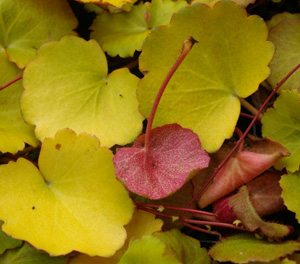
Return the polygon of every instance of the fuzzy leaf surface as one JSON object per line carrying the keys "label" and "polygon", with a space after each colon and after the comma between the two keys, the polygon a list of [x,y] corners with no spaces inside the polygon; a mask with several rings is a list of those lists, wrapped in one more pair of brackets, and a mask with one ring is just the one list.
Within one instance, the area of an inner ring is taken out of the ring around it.
{"label": "fuzzy leaf surface", "polygon": [[229,200],[229,205],[232,209],[234,213],[238,218],[245,226],[248,230],[252,231],[256,231],[260,230],[262,234],[268,237],[273,238],[281,238],[286,236],[293,230],[290,227],[276,223],[272,223],[264,221],[260,218],[256,211],[251,203],[248,190],[246,186],[242,186],[239,190],[237,194],[233,195]]}
{"label": "fuzzy leaf surface", "polygon": [[24,68],[27,63],[36,57],[36,50],[44,43],[51,40],[57,40],[66,34],[76,34],[72,31],[77,25],[77,21],[67,1],[65,0],[13,0],[0,0],[0,51],[5,49],[9,56],[10,60],[16,63],[20,68]]}
{"label": "fuzzy leaf surface", "polygon": [[300,189],[300,172],[298,171],[294,173],[290,173],[286,175],[283,175],[280,181],[280,185],[282,189],[282,197],[284,201],[284,203],[290,211],[294,212],[299,223],[300,223],[300,203],[299,199]]}
{"label": "fuzzy leaf surface", "polygon": [[230,261],[236,263],[247,263],[251,261],[257,261],[268,262],[274,260],[292,253],[300,248],[300,244],[295,241],[286,241],[281,243],[271,242],[255,238],[253,234],[243,233],[242,234],[234,235],[223,240],[214,245],[209,251],[209,255],[211,255],[214,260],[223,262]]}
{"label": "fuzzy leaf surface", "polygon": [[262,118],[262,130],[263,136],[267,137],[271,139],[279,142],[287,148],[291,154],[289,157],[285,157],[276,164],[275,167],[280,170],[284,168],[291,172],[299,171],[300,159],[300,143],[299,139],[300,135],[300,100],[300,94],[295,90],[291,91],[282,91],[272,107],[274,108],[269,108]]}
{"label": "fuzzy leaf surface", "polygon": [[126,232],[123,226],[130,221],[133,211],[133,206],[126,190],[115,178],[112,160],[112,154],[108,149],[100,148],[97,138],[87,134],[81,134],[77,136],[72,130],[62,130],[57,133],[54,139],[48,138],[43,142],[38,164],[39,170],[28,160],[21,158],[14,162],[0,166],[0,219],[6,222],[1,227],[6,233],[17,239],[25,240],[37,248],[46,251],[52,255],[63,255],[75,250],[92,255],[111,256],[122,246],[126,238]]}
{"label": "fuzzy leaf surface", "polygon": [[116,144],[124,145],[133,141],[141,131],[143,118],[138,110],[138,103],[136,97],[136,91],[138,78],[131,74],[127,68],[119,69],[107,75],[107,62],[103,52],[95,40],[86,41],[74,36],[66,36],[58,42],[53,42],[43,45],[38,54],[38,58],[28,65],[24,72],[23,82],[25,89],[21,99],[21,106],[24,118],[28,123],[36,125],[35,133],[41,141],[46,137],[53,137],[59,129],[69,128],[78,133],[86,132],[97,136],[100,140],[102,146],[110,147]]}
{"label": "fuzzy leaf surface", "polygon": [[[300,33],[300,19],[285,19],[280,23],[270,29],[269,40],[273,42],[276,48],[274,56],[270,64],[271,74],[268,79],[268,81],[271,85],[274,89],[280,81],[295,67],[299,64],[300,56]],[[300,76],[299,70],[297,71],[281,86],[280,90],[287,89],[296,89],[300,88],[299,80]]]}
{"label": "fuzzy leaf surface", "polygon": [[232,192],[237,188],[253,179],[271,167],[284,157],[289,155],[287,149],[277,142],[267,139],[259,139],[253,137],[253,146],[248,150],[238,152],[235,157],[231,157],[227,162],[220,170],[215,177],[213,182],[204,192],[199,201],[200,208],[202,208]]}
{"label": "fuzzy leaf surface", "polygon": [[177,123],[182,126],[191,129],[199,135],[202,146],[207,152],[213,152],[219,149],[225,139],[232,136],[240,111],[240,104],[239,97],[247,97],[257,90],[258,86],[269,74],[268,66],[274,51],[273,45],[267,41],[267,28],[263,21],[257,16],[248,16],[243,8],[229,1],[217,3],[212,9],[203,4],[183,8],[174,15],[168,27],[156,27],[145,41],[140,59],[140,70],[146,74],[139,84],[138,91],[138,99],[140,103],[140,110],[145,116],[149,116],[154,99],[161,84],[180,53],[182,48],[182,43],[191,36],[198,41],[184,60],[170,81],[159,104],[154,121],[154,126],[159,126],[171,123]]}
{"label": "fuzzy leaf surface", "polygon": [[121,249],[116,252],[116,254],[109,258],[99,257],[92,257],[85,254],[80,254],[70,260],[69,264],[117,264],[127,249],[131,239],[141,239],[143,236],[148,235],[161,230],[163,223],[162,219],[155,219],[155,215],[141,210],[135,211],[131,220],[129,224],[125,226],[127,233],[127,238],[124,245]]}
{"label": "fuzzy leaf surface", "polygon": [[[10,237],[5,233],[1,230],[0,231],[0,255],[2,255],[6,250],[16,248],[21,246],[23,242],[20,240],[16,240]],[[1,222],[1,227],[3,223],[4,222]],[[1,256],[0,258],[0,264],[1,262]]]}
{"label": "fuzzy leaf surface", "polygon": [[20,248],[6,251],[1,257],[0,255],[0,263],[19,264],[42,264],[40,263],[47,264],[67,264],[68,262],[68,257],[52,257],[48,255],[48,254],[44,252],[40,252],[36,250],[32,247],[26,243],[24,243],[24,245]]}
{"label": "fuzzy leaf surface", "polygon": [[115,56],[118,55],[122,57],[126,57],[133,56],[134,52],[142,50],[142,45],[145,39],[151,31],[152,28],[161,25],[169,24],[172,14],[176,12],[183,7],[187,5],[187,2],[183,0],[174,1],[170,0],[154,0],[150,3],[135,5],[130,12],[124,12],[113,14],[107,12],[103,12],[97,16],[91,27],[92,30],[91,37],[97,40],[105,51],[111,56]]}
{"label": "fuzzy leaf surface", "polygon": [[[34,134],[34,127],[26,123],[21,115],[19,99],[23,89],[20,81],[0,91],[0,151],[4,153],[9,152],[14,154],[25,147],[25,143],[35,146],[39,144]],[[18,69],[16,65],[8,60],[7,56],[4,52],[0,52],[0,86],[1,86],[21,75],[22,71]]]}
{"label": "fuzzy leaf surface", "polygon": [[145,196],[151,199],[160,199],[169,195],[181,187],[187,180],[191,172],[195,170],[207,167],[209,162],[209,157],[206,152],[202,149],[198,136],[189,129],[185,129],[176,124],[173,124],[155,128],[151,130],[150,142],[148,155],[146,155],[146,151],[143,145],[145,136],[140,136],[131,148],[125,148],[117,149],[117,152],[113,159],[117,178],[123,181],[126,186],[129,190],[142,196]]}

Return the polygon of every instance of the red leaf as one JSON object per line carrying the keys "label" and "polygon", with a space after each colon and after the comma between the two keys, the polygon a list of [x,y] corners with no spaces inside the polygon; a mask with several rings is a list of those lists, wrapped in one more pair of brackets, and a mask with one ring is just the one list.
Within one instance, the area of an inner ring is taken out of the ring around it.
{"label": "red leaf", "polygon": [[131,148],[125,148],[117,149],[117,152],[113,159],[117,178],[121,179],[129,190],[140,195],[145,196],[151,199],[160,199],[169,195],[177,190],[187,181],[188,177],[193,170],[200,169],[207,167],[209,163],[209,155],[201,148],[201,144],[197,135],[192,130],[183,128],[175,123],[170,125],[166,125],[152,129],[149,145],[149,152],[147,155],[143,144],[145,135],[139,137]]}
{"label": "red leaf", "polygon": [[280,144],[274,141],[267,139],[259,139],[251,137],[253,144],[251,148],[252,151],[243,151],[238,153],[235,158],[230,158],[228,161],[217,174],[214,181],[202,195],[199,202],[200,207],[202,208],[232,192],[237,188],[253,179],[265,171],[272,166],[282,158],[289,155],[289,152]]}

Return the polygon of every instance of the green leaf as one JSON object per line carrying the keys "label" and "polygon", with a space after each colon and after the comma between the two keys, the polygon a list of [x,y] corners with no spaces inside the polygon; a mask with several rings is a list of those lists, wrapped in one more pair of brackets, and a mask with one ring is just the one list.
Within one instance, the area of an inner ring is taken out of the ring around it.
{"label": "green leaf", "polygon": [[209,152],[214,152],[220,147],[225,139],[232,136],[240,111],[240,103],[238,97],[246,97],[256,91],[259,85],[269,74],[268,64],[274,52],[274,46],[267,39],[267,28],[263,21],[257,16],[248,16],[243,8],[229,1],[223,1],[216,4],[213,9],[201,4],[184,8],[174,15],[168,27],[156,27],[145,41],[140,59],[140,70],[147,73],[139,84],[138,91],[138,99],[140,103],[140,110],[145,116],[149,116],[155,96],[162,82],[181,51],[182,44],[190,35],[198,41],[173,76],[160,102],[154,121],[154,126],[160,126],[169,123],[177,123],[184,127],[189,128],[199,135],[203,148]]}
{"label": "green leaf", "polygon": [[136,97],[136,90],[138,78],[131,74],[128,69],[119,69],[107,75],[107,62],[104,54],[95,40],[86,41],[74,36],[66,36],[58,42],[53,42],[43,45],[38,53],[38,58],[25,68],[23,82],[25,90],[21,99],[21,107],[24,118],[28,123],[36,125],[35,135],[41,140],[47,137],[53,137],[59,129],[69,128],[78,133],[86,132],[97,136],[100,140],[102,146],[110,147],[116,144],[123,145],[131,142],[141,133],[143,118],[138,110],[138,103]]}
{"label": "green leaf", "polygon": [[299,93],[295,90],[291,91],[282,91],[281,93],[275,102],[273,108],[269,108],[262,118],[262,130],[263,136],[279,142],[286,147],[291,154],[289,157],[285,157],[276,164],[275,168],[282,170],[285,166],[288,171],[294,172],[299,169],[300,159],[300,143],[299,139],[300,135],[300,103],[299,101],[300,97]]}
{"label": "green leaf", "polygon": [[282,12],[284,13],[280,13],[276,14],[268,21],[266,23],[269,28],[271,28],[277,25],[282,21],[286,19],[300,19],[300,14],[294,14],[287,12]]}
{"label": "green leaf", "polygon": [[68,264],[117,264],[127,249],[131,239],[139,239],[146,235],[148,235],[160,230],[164,222],[160,219],[155,219],[155,215],[141,210],[136,210],[129,224],[125,226],[127,233],[127,239],[123,247],[119,250],[111,258],[97,257],[92,257],[85,254],[80,254],[71,259]]}
{"label": "green leaf", "polygon": [[188,236],[184,235],[177,229],[172,230],[167,232],[157,232],[152,235],[158,238],[168,246],[166,252],[171,255],[171,254],[175,254],[176,258],[182,263],[187,264],[207,264],[211,263],[210,257],[208,255],[206,249],[200,247],[199,241]]}
{"label": "green leaf", "polygon": [[54,139],[48,138],[43,142],[38,164],[39,170],[28,160],[21,158],[14,162],[0,166],[0,219],[5,221],[2,228],[6,233],[17,239],[25,240],[37,248],[45,251],[54,256],[67,254],[74,250],[86,253],[91,255],[110,256],[123,245],[126,238],[126,232],[123,226],[129,222],[133,212],[133,205],[126,190],[115,178],[111,152],[107,149],[99,147],[99,142],[96,137],[86,134],[76,135],[72,130],[62,130],[57,133]]}
{"label": "green leaf", "polygon": [[297,220],[300,224],[300,202],[299,198],[300,192],[300,173],[299,171],[292,174],[292,173],[287,174],[282,176],[280,181],[280,185],[282,189],[282,197],[284,201],[284,203],[290,211],[295,212]]}
{"label": "green leaf", "polygon": [[[1,255],[8,249],[12,249],[21,246],[23,242],[20,240],[16,240],[10,237],[1,230],[0,231],[0,255]],[[2,226],[3,222],[1,222],[0,226]],[[0,264],[1,262],[1,256],[0,258]]]}
{"label": "green leaf", "polygon": [[0,50],[5,49],[9,56],[10,60],[16,63],[20,68],[24,68],[27,63],[36,57],[36,50],[44,43],[51,40],[57,40],[66,34],[75,34],[71,30],[77,27],[77,21],[67,1],[65,0],[13,0],[0,0]]}
{"label": "green leaf", "polygon": [[[4,153],[9,152],[14,154],[23,149],[25,145],[25,142],[31,145],[36,146],[38,145],[38,141],[35,137],[34,132],[34,127],[27,124],[24,120],[21,114],[20,109],[19,99],[23,89],[20,81],[11,85],[0,92],[0,151]],[[7,56],[4,52],[0,52],[0,86],[3,85],[21,75],[22,71],[17,68],[15,64],[9,61]]]}
{"label": "green leaf", "polygon": [[182,234],[179,230],[175,229],[165,232],[157,232],[151,235],[145,236],[139,240],[137,239],[131,240],[128,250],[125,253],[118,264],[134,264],[136,263],[151,264],[155,263],[166,264],[172,263],[177,264],[181,263],[188,264],[207,264],[211,263],[208,255],[206,249],[200,248],[200,242],[192,238]]}
{"label": "green leaf", "polygon": [[68,257],[50,257],[47,253],[41,252],[38,251],[34,249],[26,243],[24,243],[24,245],[20,248],[6,251],[4,255],[0,256],[0,263],[3,264],[9,263],[10,264],[20,264],[18,263],[27,264],[42,264],[40,263],[47,264],[67,264],[68,260]]}
{"label": "green leaf", "polygon": [[257,261],[268,262],[274,260],[292,253],[295,251],[300,249],[300,244],[295,241],[287,241],[279,243],[273,242],[269,242],[261,239],[257,239],[254,235],[246,233],[231,236],[216,244],[209,250],[209,254],[214,258],[214,260],[223,262],[226,261],[230,261],[236,263],[247,263],[251,261]]}
{"label": "green leaf", "polygon": [[[270,29],[269,40],[274,43],[276,48],[274,56],[270,64],[271,74],[267,80],[274,89],[280,81],[295,67],[299,64],[300,58],[300,33],[299,35],[300,27],[300,20],[291,19],[287,19]],[[296,71],[281,87],[280,90],[287,89],[296,89],[300,88],[299,80],[300,76],[300,72]]]}
{"label": "green leaf", "polygon": [[168,24],[173,14],[183,7],[187,5],[186,1],[182,0],[175,1],[169,0],[152,0],[152,2],[134,6],[130,12],[124,12],[115,14],[111,14],[107,12],[103,12],[97,16],[97,18],[93,21],[91,37],[97,40],[105,51],[111,56],[119,55],[119,56],[124,57],[133,56],[135,50],[141,51],[143,42],[150,32],[152,28],[160,25],[164,25]]}
{"label": "green leaf", "polygon": [[121,259],[118,264],[141,264],[139,263],[148,264],[158,263],[163,264],[180,264],[181,262],[177,260],[174,254],[170,255],[165,253],[166,246],[161,240],[153,236],[149,235],[139,240],[131,240],[129,247]]}

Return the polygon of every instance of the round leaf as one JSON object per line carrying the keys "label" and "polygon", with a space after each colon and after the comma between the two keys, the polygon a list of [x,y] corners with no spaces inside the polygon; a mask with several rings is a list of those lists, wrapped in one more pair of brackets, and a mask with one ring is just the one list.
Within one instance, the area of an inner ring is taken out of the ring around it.
{"label": "round leaf", "polygon": [[[299,35],[300,27],[300,19],[286,19],[281,22],[270,30],[269,40],[275,44],[276,50],[273,58],[270,64],[271,74],[268,81],[274,89],[280,81],[295,67],[299,64],[300,56],[300,33]],[[296,89],[300,88],[299,80],[300,76],[300,72],[297,71],[282,85],[280,89]]]}
{"label": "round leaf", "polygon": [[263,21],[257,16],[248,16],[243,8],[229,1],[223,1],[216,4],[213,9],[203,4],[195,5],[184,8],[174,15],[169,26],[155,28],[145,42],[140,59],[140,70],[147,73],[139,84],[138,95],[141,111],[145,116],[149,116],[154,99],[161,84],[181,50],[183,41],[191,36],[198,41],[175,73],[168,85],[160,102],[153,125],[158,126],[168,123],[177,123],[184,127],[189,128],[199,135],[201,143],[204,149],[210,152],[216,151],[220,147],[224,140],[232,136],[240,111],[240,103],[238,97],[246,97],[256,91],[259,84],[270,74],[267,66],[270,61],[274,51],[273,45],[267,41],[267,28]]}
{"label": "round leaf", "polygon": [[148,35],[153,27],[161,25],[165,25],[169,23],[172,15],[183,7],[187,5],[186,1],[182,0],[175,1],[169,0],[154,0],[150,3],[135,5],[130,12],[124,12],[115,14],[111,14],[107,12],[103,12],[96,17],[91,28],[93,31],[91,37],[96,39],[104,49],[110,56],[114,56],[118,55],[124,57],[133,56],[135,50],[141,51],[142,45],[145,39]]}
{"label": "round leaf", "polygon": [[132,148],[125,148],[117,149],[117,152],[113,159],[114,164],[116,171],[116,176],[123,181],[128,189],[133,192],[151,199],[160,199],[169,195],[181,187],[186,182],[188,177],[193,170],[201,169],[207,167],[209,162],[209,157],[206,152],[202,149],[198,136],[189,129],[184,129],[176,124],[171,124],[151,130],[151,134],[149,148],[149,153],[147,153],[143,145],[145,136],[139,137]]}
{"label": "round leaf", "polygon": [[31,60],[35,58],[37,49],[44,43],[50,40],[57,40],[66,34],[73,34],[72,29],[76,28],[77,21],[67,1],[65,0],[13,0],[0,0],[0,14],[1,18],[0,23],[0,50],[5,49],[8,54],[11,61],[16,62],[18,66],[22,68]]}
{"label": "round leaf", "polygon": [[297,218],[299,223],[300,223],[300,203],[299,199],[300,191],[300,173],[299,171],[292,174],[283,175],[280,181],[280,185],[282,189],[282,197],[284,201],[284,203],[290,211],[295,212]]}
{"label": "round leaf", "polygon": [[100,148],[98,140],[93,136],[86,134],[77,135],[70,130],[61,130],[54,139],[47,138],[43,143],[39,160],[39,170],[30,162],[22,158],[15,162],[0,166],[0,219],[6,222],[2,228],[8,234],[15,238],[25,240],[39,249],[45,250],[52,255],[63,255],[75,250],[92,255],[111,256],[122,246],[126,238],[126,232],[123,226],[129,222],[133,211],[133,206],[126,190],[115,178],[111,152],[104,148]]}
{"label": "round leaf", "polygon": [[74,36],[66,36],[58,42],[53,42],[43,45],[38,53],[38,58],[27,66],[24,72],[24,85],[25,91],[21,99],[21,106],[24,118],[28,123],[36,125],[35,133],[41,141],[46,137],[53,137],[59,129],[69,128],[78,133],[86,132],[97,136],[100,140],[102,146],[110,147],[116,144],[126,144],[132,142],[141,132],[143,118],[138,110],[138,103],[136,97],[136,90],[138,79],[126,69],[118,69],[107,76],[107,64],[105,56],[95,40],[86,41]]}
{"label": "round leaf", "polygon": [[299,103],[300,96],[298,91],[294,90],[292,91],[282,91],[281,93],[275,102],[273,108],[269,108],[262,118],[262,130],[263,136],[267,137],[271,139],[279,142],[286,147],[291,154],[289,157],[285,157],[274,166],[281,171],[285,166],[288,171],[294,172],[299,169],[300,161],[300,143],[299,139],[300,133],[300,101]]}
{"label": "round leaf", "polygon": [[[14,154],[25,147],[25,142],[31,145],[36,146],[38,145],[38,141],[34,134],[34,127],[27,124],[24,120],[21,114],[20,107],[19,99],[23,89],[20,81],[11,85],[0,92],[0,151],[4,153],[9,152]],[[4,52],[0,52],[0,86],[3,85],[17,77],[21,75],[22,71],[17,68],[15,64],[9,61],[7,56]]]}
{"label": "round leaf", "polygon": [[251,261],[257,261],[268,262],[274,260],[292,253],[295,251],[300,249],[300,244],[295,241],[286,241],[281,243],[271,242],[255,238],[255,236],[247,233],[243,233],[229,237],[220,242],[215,245],[209,250],[209,254],[217,261],[225,262],[226,261],[230,261],[236,263],[247,263]]}

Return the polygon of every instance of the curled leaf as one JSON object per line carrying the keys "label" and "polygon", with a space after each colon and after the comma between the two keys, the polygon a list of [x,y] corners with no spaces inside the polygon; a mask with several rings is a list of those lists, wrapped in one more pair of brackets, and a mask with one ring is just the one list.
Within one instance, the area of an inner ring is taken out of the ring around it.
{"label": "curled leaf", "polygon": [[113,159],[117,177],[122,180],[128,189],[133,192],[151,199],[159,199],[167,196],[179,189],[187,180],[191,172],[195,170],[207,167],[209,162],[209,157],[206,152],[202,149],[198,136],[190,130],[182,127],[176,124],[173,124],[155,128],[151,130],[149,152],[147,155],[143,145],[145,136],[139,137],[131,148],[123,148],[117,149],[117,152]]}
{"label": "curled leaf", "polygon": [[274,141],[267,139],[259,139],[252,137],[252,145],[249,151],[242,151],[237,153],[235,157],[231,157],[221,170],[217,174],[213,182],[203,194],[199,200],[199,204],[202,208],[232,192],[238,187],[248,182],[262,173],[275,164],[284,157],[289,155],[289,152],[280,144]]}
{"label": "curled leaf", "polygon": [[262,234],[268,237],[273,238],[281,238],[288,235],[294,228],[276,223],[271,223],[263,221],[258,215],[255,210],[251,203],[248,190],[246,186],[242,186],[236,194],[229,198],[229,206],[237,217],[249,231],[256,231],[260,230]]}

